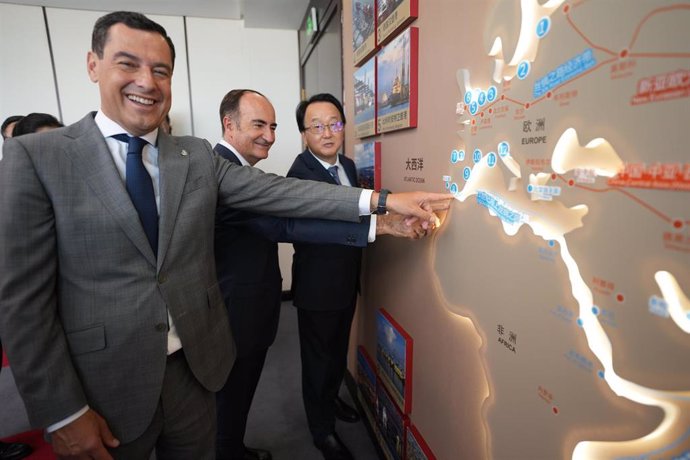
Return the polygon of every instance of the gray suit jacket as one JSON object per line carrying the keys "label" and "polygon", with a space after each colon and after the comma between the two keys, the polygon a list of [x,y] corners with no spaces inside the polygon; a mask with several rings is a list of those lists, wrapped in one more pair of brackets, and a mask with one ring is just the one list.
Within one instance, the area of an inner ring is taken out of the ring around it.
{"label": "gray suit jacket", "polygon": [[213,249],[214,220],[217,205],[221,204],[251,211],[293,217],[316,217],[358,221],[359,190],[283,178],[251,168],[237,166],[214,154],[208,142],[194,137],[171,137],[159,131],[160,207],[158,259],[153,253],[101,133],[90,114],[75,124],[58,130],[7,140],[0,170],[0,332],[32,425],[43,428],[63,419],[87,404],[104,416],[116,436],[125,443],[138,437],[149,423],[157,405],[166,364],[167,310],[171,313],[192,372],[203,386],[214,392],[223,385],[235,358],[234,346],[216,276]]}

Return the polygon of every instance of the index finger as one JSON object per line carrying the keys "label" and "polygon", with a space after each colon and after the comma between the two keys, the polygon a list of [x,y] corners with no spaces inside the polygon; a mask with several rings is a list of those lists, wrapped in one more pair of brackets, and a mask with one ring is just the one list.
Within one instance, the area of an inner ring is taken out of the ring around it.
{"label": "index finger", "polygon": [[450,202],[454,199],[454,195],[447,193],[425,193],[421,206],[428,211],[437,211],[446,210],[450,208]]}

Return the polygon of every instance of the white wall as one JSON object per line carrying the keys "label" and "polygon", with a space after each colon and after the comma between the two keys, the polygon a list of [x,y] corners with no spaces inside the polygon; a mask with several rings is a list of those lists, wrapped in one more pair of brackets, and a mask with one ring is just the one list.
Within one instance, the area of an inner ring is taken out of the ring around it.
{"label": "white wall", "polygon": [[10,115],[21,114],[37,111],[58,114],[58,106],[42,9],[38,7],[21,6],[6,4],[0,4],[0,81],[0,116],[3,120]]}
{"label": "white wall", "polygon": [[[218,112],[219,103],[224,95],[232,88],[250,88],[261,92],[269,98],[275,107],[278,125],[276,142],[273,147],[269,158],[258,165],[261,169],[282,174],[286,173],[294,158],[301,150],[301,141],[294,117],[294,111],[299,101],[299,75],[297,37],[296,31],[244,28],[241,21],[188,18],[187,23],[192,101],[195,135],[206,138],[213,143],[221,138],[221,127]],[[211,114],[211,122],[206,118],[196,117],[199,113]]]}
{"label": "white wall", "polygon": [[[221,136],[218,108],[222,97],[233,88],[252,88],[265,94],[275,106],[278,125],[278,135],[270,157],[258,165],[265,171],[285,174],[297,154],[301,152],[301,141],[294,119],[294,110],[300,99],[297,31],[245,28],[243,21],[149,15],[152,19],[165,27],[177,49],[172,88],[173,101],[170,113],[174,134],[181,135],[193,134],[215,144]],[[43,8],[0,3],[0,99],[0,121],[11,115],[33,112],[52,113],[67,125],[76,122],[88,112],[99,109],[98,87],[89,80],[86,70],[86,55],[90,47],[92,29],[96,19],[106,13],[68,9],[46,8],[47,28]],[[291,248],[281,248],[283,272],[288,287]],[[48,36],[52,46],[55,66],[51,61]]]}
{"label": "white wall", "polygon": [[[171,116],[175,134],[191,134],[206,138],[213,143],[221,137],[217,112],[220,101],[225,93],[233,88],[248,87],[261,91],[271,99],[276,108],[279,126],[279,136],[270,159],[261,164],[262,169],[284,173],[301,149],[300,139],[293,118],[294,109],[299,100],[299,77],[297,31],[245,28],[242,21],[162,16],[149,16],[164,26],[174,42],[177,55],[173,80]],[[66,124],[76,122],[87,112],[98,108],[98,87],[89,81],[86,71],[86,54],[89,49],[93,24],[104,12],[46,8],[47,23],[54,57],[55,69],[51,61],[43,8],[0,3],[0,60],[3,64],[0,76],[0,117],[37,111],[55,114]],[[185,37],[185,18],[187,22],[187,33]]]}

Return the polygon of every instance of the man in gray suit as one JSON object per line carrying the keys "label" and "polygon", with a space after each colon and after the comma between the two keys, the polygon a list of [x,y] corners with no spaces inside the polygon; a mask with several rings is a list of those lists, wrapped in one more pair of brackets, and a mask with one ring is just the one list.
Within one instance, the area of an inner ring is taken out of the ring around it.
{"label": "man in gray suit", "polygon": [[[104,459],[147,459],[155,448],[158,459],[210,459],[214,456],[215,416],[214,392],[224,384],[236,354],[216,276],[213,249],[213,235],[216,206],[221,205],[281,216],[326,218],[356,221],[378,203],[379,194],[355,189],[291,180],[234,165],[214,154],[207,141],[191,137],[171,137],[157,129],[170,107],[174,48],[164,28],[137,13],[119,12],[105,15],[96,22],[86,64],[90,79],[99,85],[101,108],[71,126],[6,141],[0,166],[0,332],[32,425],[50,432],[54,451],[60,457]],[[415,192],[389,196],[387,206],[390,210],[432,223],[434,203],[447,207],[450,195]]]}

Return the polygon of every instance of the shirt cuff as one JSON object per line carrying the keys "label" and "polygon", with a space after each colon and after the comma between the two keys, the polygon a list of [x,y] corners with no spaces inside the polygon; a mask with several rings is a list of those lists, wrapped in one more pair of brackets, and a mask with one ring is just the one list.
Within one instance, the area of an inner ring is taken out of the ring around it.
{"label": "shirt cuff", "polygon": [[359,215],[362,216],[371,215],[371,197],[374,191],[370,189],[362,189],[359,200]]}
{"label": "shirt cuff", "polygon": [[376,239],[376,233],[377,215],[371,215],[370,218],[370,224],[368,236],[368,242],[371,243],[375,241]]}
{"label": "shirt cuff", "polygon": [[71,423],[83,415],[89,410],[89,406],[87,405],[80,410],[71,416],[47,427],[46,431],[49,433],[52,433],[65,426]]}

